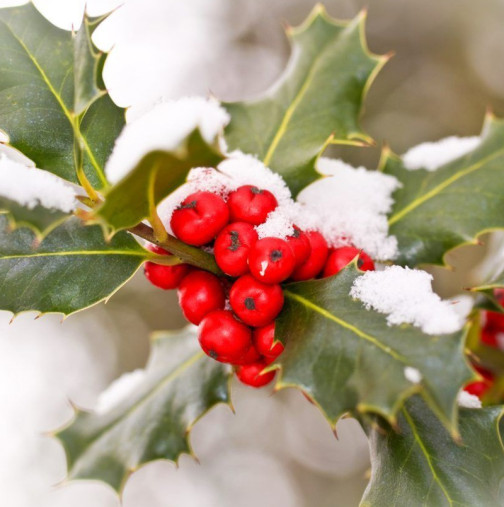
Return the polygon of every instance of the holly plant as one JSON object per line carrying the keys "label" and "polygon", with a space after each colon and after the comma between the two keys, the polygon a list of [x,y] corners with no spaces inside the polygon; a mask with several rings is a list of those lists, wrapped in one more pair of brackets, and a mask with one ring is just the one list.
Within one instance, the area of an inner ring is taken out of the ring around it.
{"label": "holly plant", "polygon": [[[503,273],[470,289],[477,303],[461,325],[449,330],[431,325],[434,318],[391,320],[395,305],[385,311],[356,292],[356,287],[392,272],[410,273],[421,264],[445,265],[446,253],[461,245],[478,242],[482,233],[504,227],[504,122],[488,114],[479,143],[434,170],[425,166],[411,170],[405,159],[384,148],[378,171],[359,170],[359,177],[395,182],[385,226],[397,243],[396,256],[384,259],[352,238],[352,229],[334,234],[304,204],[303,195],[321,180],[321,156],[332,144],[370,145],[373,141],[358,125],[367,90],[389,57],[370,53],[364,37],[365,14],[347,22],[335,21],[318,5],[300,27],[286,29],[292,48],[291,62],[272,88],[253,101],[218,104],[215,98],[165,102],[141,119],[125,124],[125,112],[109,97],[102,75],[107,56],[93,44],[93,33],[105,18],[85,18],[80,29],[73,34],[52,26],[31,4],[0,10],[0,126],[5,138],[0,157],[0,308],[15,314],[28,311],[69,315],[109,299],[143,267],[147,279],[160,290],[177,289],[182,313],[193,327],[157,333],[152,339],[152,353],[141,382],[123,399],[99,413],[76,410],[73,420],[55,434],[65,449],[69,478],[102,480],[120,493],[131,473],[144,464],[159,459],[177,461],[182,453],[191,453],[190,430],[216,403],[230,404],[230,379],[233,375],[253,389],[272,384],[274,392],[286,388],[301,390],[333,428],[341,417],[356,417],[369,437],[372,467],[362,506],[495,506],[503,504],[504,454],[503,437],[504,354],[500,340],[504,326]],[[148,131],[149,122],[160,124]]]}

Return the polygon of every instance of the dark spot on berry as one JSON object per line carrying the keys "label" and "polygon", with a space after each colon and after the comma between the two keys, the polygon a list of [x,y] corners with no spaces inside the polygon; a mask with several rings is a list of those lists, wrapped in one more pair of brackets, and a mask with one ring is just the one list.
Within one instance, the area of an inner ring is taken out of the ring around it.
{"label": "dark spot on berry", "polygon": [[270,254],[270,258],[272,262],[276,262],[282,259],[283,255],[281,251],[282,250],[273,250]]}
{"label": "dark spot on berry", "polygon": [[301,233],[300,229],[296,228],[294,228],[294,233],[289,237],[295,238],[299,238]]}
{"label": "dark spot on berry", "polygon": [[228,248],[229,250],[234,251],[238,250],[241,245],[241,243],[239,239],[239,233],[236,231],[230,231],[229,235],[230,233],[231,244]]}
{"label": "dark spot on berry", "polygon": [[244,303],[245,307],[249,310],[254,310],[256,309],[255,302],[253,298],[247,297],[249,298],[245,298]]}
{"label": "dark spot on berry", "polygon": [[364,260],[359,257],[357,261],[357,265],[359,269],[363,266],[364,262]]}
{"label": "dark spot on berry", "polygon": [[193,200],[188,203],[184,204],[182,204],[177,208],[180,209],[195,209],[197,205],[197,201],[195,200]]}
{"label": "dark spot on berry", "polygon": [[210,350],[209,352],[209,356],[213,359],[217,359],[218,355],[214,350]]}
{"label": "dark spot on berry", "polygon": [[262,194],[263,192],[263,190],[258,188],[259,187],[252,186],[250,189],[251,193],[256,194]]}

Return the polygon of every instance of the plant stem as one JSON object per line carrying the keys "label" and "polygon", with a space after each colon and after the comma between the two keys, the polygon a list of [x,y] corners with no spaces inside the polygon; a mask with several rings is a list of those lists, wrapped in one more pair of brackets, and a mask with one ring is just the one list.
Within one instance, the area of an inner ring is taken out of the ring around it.
{"label": "plant stem", "polygon": [[165,240],[161,241],[157,239],[152,228],[145,224],[141,223],[127,230],[129,232],[161,247],[181,259],[186,263],[200,268],[220,276],[224,274],[217,265],[214,256],[198,248],[186,244],[174,237],[168,234]]}

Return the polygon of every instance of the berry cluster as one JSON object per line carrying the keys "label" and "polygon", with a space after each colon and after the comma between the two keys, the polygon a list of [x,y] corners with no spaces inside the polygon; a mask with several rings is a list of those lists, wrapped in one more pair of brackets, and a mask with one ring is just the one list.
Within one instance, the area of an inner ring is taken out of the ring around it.
{"label": "berry cluster", "polygon": [[[483,311],[481,314],[482,324],[480,336],[480,340],[484,345],[500,349],[504,349],[504,314],[491,311]],[[493,373],[477,364],[473,364],[473,366],[483,379],[471,383],[466,386],[465,390],[481,399],[485,397],[493,387],[495,382],[495,378]],[[504,306],[504,289],[496,289],[494,294],[500,304]]]}
{"label": "berry cluster", "polygon": [[[185,264],[170,266],[147,262],[145,266],[146,277],[155,285],[163,289],[178,289],[179,303],[186,319],[199,327],[199,341],[204,352],[215,360],[234,365],[239,379],[245,384],[258,387],[268,384],[274,377],[275,371],[263,372],[266,366],[274,361],[283,351],[283,344],[275,339],[275,319],[283,308],[284,298],[281,283],[287,280],[299,281],[335,275],[357,256],[360,270],[374,270],[374,263],[367,254],[350,246],[330,250],[323,236],[317,231],[303,231],[294,225],[292,235],[284,239],[273,237],[258,238],[256,227],[264,223],[269,215],[279,205],[272,192],[249,185],[245,185],[230,193],[226,200],[217,194],[205,191],[198,191],[186,197],[172,214],[170,225],[175,236],[186,244],[199,247],[212,247],[216,262],[226,276],[220,277]],[[151,246],[151,250],[162,255],[171,255],[159,247]]]}

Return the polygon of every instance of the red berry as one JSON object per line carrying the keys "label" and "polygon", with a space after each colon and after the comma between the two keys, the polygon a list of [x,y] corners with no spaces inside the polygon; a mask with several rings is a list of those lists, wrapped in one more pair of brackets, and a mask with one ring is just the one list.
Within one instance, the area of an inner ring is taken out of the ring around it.
{"label": "red berry", "polygon": [[320,233],[316,231],[310,231],[305,234],[309,241],[310,242],[311,250],[310,254],[306,262],[297,268],[295,270],[292,275],[292,279],[296,281],[308,280],[316,277],[324,267],[328,254],[328,246],[326,241]]}
{"label": "red berry", "polygon": [[247,385],[257,388],[261,387],[271,382],[275,375],[275,371],[272,371],[262,374],[261,373],[266,366],[267,366],[265,362],[260,361],[254,363],[238,367],[236,372],[237,376],[241,382]]}
{"label": "red berry", "polygon": [[199,341],[202,348],[205,353],[218,361],[226,363],[235,363],[243,359],[249,350],[252,344],[251,337],[251,330],[245,325],[237,320],[230,311],[223,310],[220,310],[209,313],[201,322],[199,328]]}
{"label": "red berry", "polygon": [[261,356],[254,346],[252,345],[247,352],[243,358],[232,364],[237,365],[245,365],[253,363],[259,361],[261,358]]}
{"label": "red berry", "polygon": [[228,204],[232,221],[240,221],[247,222],[253,225],[258,225],[263,223],[266,219],[268,214],[276,208],[278,204],[274,195],[267,190],[260,189],[251,185],[246,185],[240,187],[229,195],[228,200]]}
{"label": "red berry", "polygon": [[210,192],[200,191],[187,196],[178,208],[173,213],[170,224],[172,231],[179,239],[188,244],[196,246],[201,246],[211,241],[229,221],[229,210],[223,199],[217,195]]}
{"label": "red berry", "polygon": [[253,332],[253,340],[255,347],[259,353],[269,359],[275,360],[283,351],[284,347],[282,343],[278,341],[275,343],[274,337],[275,327],[275,322],[271,322],[271,323],[263,327],[255,329]]}
{"label": "red berry", "polygon": [[356,256],[359,256],[357,263],[358,268],[362,271],[367,271],[374,270],[374,264],[371,258],[363,251],[351,246],[344,247],[338,248],[331,252],[327,260],[322,277],[328,277],[336,274],[349,264]]}
{"label": "red berry", "polygon": [[286,239],[294,254],[296,267],[298,267],[305,263],[308,259],[310,255],[311,249],[310,241],[304,232],[294,225],[294,234]]}
{"label": "red berry", "polygon": [[498,312],[488,311],[483,311],[483,318],[484,328],[489,331],[500,332],[504,331],[504,314]]}
{"label": "red berry", "polygon": [[230,289],[230,303],[233,310],[238,317],[246,324],[250,326],[257,327],[264,326],[276,318],[283,306],[284,298],[280,285],[267,285],[260,282],[249,275],[244,275],[237,280]]}
{"label": "red berry", "polygon": [[221,231],[217,237],[214,246],[214,251],[216,262],[223,272],[230,276],[237,277],[243,275],[248,272],[248,257],[250,248],[257,241],[258,237],[253,225],[245,222],[236,222],[230,224]]}
{"label": "red berry", "polygon": [[257,241],[250,250],[248,261],[251,274],[258,280],[270,284],[276,284],[281,282],[288,278],[293,272],[295,265],[295,258],[292,250],[287,242],[278,238],[264,238]]}
{"label": "red berry", "polygon": [[[171,266],[158,264],[150,261],[145,263],[144,269],[144,273],[147,279],[155,286],[165,290],[177,288],[183,279],[191,270],[191,266],[187,264],[180,264]],[[160,247],[153,245],[149,245],[147,249],[159,255],[164,255],[169,256],[171,254]]]}
{"label": "red berry", "polygon": [[201,270],[196,270],[186,276],[180,285],[178,292],[179,303],[183,313],[187,320],[197,326],[205,316],[212,311],[224,309],[225,303],[225,292],[218,278],[214,275],[208,272]]}
{"label": "red berry", "polygon": [[476,381],[467,385],[464,389],[468,393],[478,397],[478,398],[482,398],[491,386],[490,382],[484,381]]}

